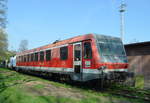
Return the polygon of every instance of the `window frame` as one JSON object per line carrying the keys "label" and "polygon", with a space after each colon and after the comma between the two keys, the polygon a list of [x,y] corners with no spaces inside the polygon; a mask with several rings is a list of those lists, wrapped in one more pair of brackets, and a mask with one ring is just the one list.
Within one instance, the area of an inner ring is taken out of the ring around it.
{"label": "window frame", "polygon": [[35,56],[34,61],[37,62],[39,61],[39,52],[35,52],[34,55]]}
{"label": "window frame", "polygon": [[27,62],[31,61],[30,60],[30,56],[31,55],[27,54]]}
{"label": "window frame", "polygon": [[31,53],[30,56],[30,61],[33,62],[34,60],[34,53]]}
{"label": "window frame", "polygon": [[[83,58],[86,59],[92,59],[93,58],[92,47],[91,42],[89,41],[87,41],[83,43],[83,49],[84,47],[83,54]],[[87,50],[87,48],[85,46],[86,42],[87,43],[91,44],[88,46],[90,46],[90,50]],[[87,51],[90,53],[88,58],[88,56],[86,56]]]}
{"label": "window frame", "polygon": [[24,55],[23,58],[23,62],[26,62],[26,55]]}
{"label": "window frame", "polygon": [[21,55],[21,62],[23,62],[23,55]]}
{"label": "window frame", "polygon": [[40,55],[39,59],[40,57],[39,61],[44,61],[44,51],[41,51],[38,53],[40,54],[39,57]]}
{"label": "window frame", "polygon": [[[50,61],[52,56],[51,54],[51,49],[49,49],[45,51],[45,59],[46,59],[46,61]],[[48,53],[48,52],[50,52]],[[49,55],[48,55],[49,54]]]}
{"label": "window frame", "polygon": [[[67,60],[68,59],[69,49],[68,49],[68,46],[63,46],[63,47],[60,47],[60,60]],[[66,49],[66,50],[63,50],[63,49]],[[64,51],[66,51],[64,52]],[[65,54],[64,54],[65,53]]]}

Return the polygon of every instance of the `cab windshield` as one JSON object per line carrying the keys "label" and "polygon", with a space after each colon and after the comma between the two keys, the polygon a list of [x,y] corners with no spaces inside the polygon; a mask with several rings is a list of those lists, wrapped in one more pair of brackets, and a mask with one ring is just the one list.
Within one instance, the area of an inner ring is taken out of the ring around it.
{"label": "cab windshield", "polygon": [[122,42],[119,38],[116,38],[108,36],[97,35],[96,38],[98,50],[101,57],[101,62],[105,62],[120,63],[127,63],[126,53],[125,52]]}

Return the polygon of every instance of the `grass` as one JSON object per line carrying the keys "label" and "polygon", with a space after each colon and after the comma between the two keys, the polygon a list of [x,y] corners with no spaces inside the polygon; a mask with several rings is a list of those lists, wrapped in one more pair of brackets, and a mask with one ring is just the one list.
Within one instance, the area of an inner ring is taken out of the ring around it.
{"label": "grass", "polygon": [[0,102],[3,103],[60,103],[57,101],[61,101],[61,103],[65,103],[69,101],[72,101],[68,98],[69,99],[65,98],[60,98],[62,97],[57,98],[52,96],[36,96],[29,94],[26,92],[20,92],[23,90],[17,89],[21,87],[16,86],[14,87],[12,87],[6,90],[1,94],[0,98]]}
{"label": "grass", "polygon": [[38,84],[34,86],[35,88],[40,89],[44,88],[44,85],[40,84]]}
{"label": "grass", "polygon": [[144,76],[140,75],[136,76],[135,77],[135,82],[136,80],[135,85],[135,87],[141,89],[145,88],[144,87]]}
{"label": "grass", "polygon": [[[144,103],[145,102],[139,99],[131,99],[119,96],[115,96],[109,93],[105,92],[97,92],[93,90],[89,89],[85,89],[76,87],[68,84],[55,82],[44,79],[37,77],[27,75],[23,74],[17,72],[2,68],[0,68],[0,103],[142,103],[140,102]],[[52,91],[52,90],[55,86],[56,90],[57,91]],[[62,89],[64,91],[59,93],[60,92]],[[57,94],[55,93],[58,92]]]}

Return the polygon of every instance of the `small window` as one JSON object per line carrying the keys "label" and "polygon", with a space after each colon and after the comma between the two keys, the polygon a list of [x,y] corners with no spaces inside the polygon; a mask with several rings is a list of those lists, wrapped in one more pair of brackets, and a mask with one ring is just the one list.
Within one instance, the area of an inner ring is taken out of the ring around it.
{"label": "small window", "polygon": [[21,62],[23,62],[23,56],[21,56]]}
{"label": "small window", "polygon": [[28,57],[29,56],[25,55],[26,59],[26,62],[28,62]]}
{"label": "small window", "polygon": [[20,60],[18,61],[22,62],[22,56],[20,56]]}
{"label": "small window", "polygon": [[17,62],[19,62],[19,56],[17,56]]}
{"label": "small window", "polygon": [[20,60],[18,61],[22,62],[22,56],[20,56]]}
{"label": "small window", "polygon": [[19,61],[19,57],[17,55],[16,59],[18,63]]}
{"label": "small window", "polygon": [[89,42],[85,42],[84,45],[84,59],[91,59],[92,57],[92,52],[91,43]]}
{"label": "small window", "polygon": [[25,62],[27,62],[27,55],[25,55]]}
{"label": "small window", "polygon": [[23,56],[24,60],[22,61],[26,62],[26,55]]}
{"label": "small window", "polygon": [[61,47],[60,50],[60,59],[63,60],[67,60],[68,58],[68,47]]}
{"label": "small window", "polygon": [[31,54],[29,54],[29,62],[31,62]]}
{"label": "small window", "polygon": [[78,44],[74,46],[74,60],[76,61],[80,61],[81,59],[81,53],[82,47],[81,49],[81,44]]}
{"label": "small window", "polygon": [[38,61],[38,53],[35,53],[35,60],[33,61]]}
{"label": "small window", "polygon": [[22,62],[24,62],[24,56],[22,56],[23,60],[22,58]]}
{"label": "small window", "polygon": [[30,60],[29,53],[27,56],[27,60],[29,63]]}
{"label": "small window", "polygon": [[40,53],[40,61],[44,61],[44,52],[42,50]]}
{"label": "small window", "polygon": [[31,62],[34,61],[34,54],[31,54]]}
{"label": "small window", "polygon": [[51,59],[51,50],[46,50],[46,61],[52,60]]}
{"label": "small window", "polygon": [[18,62],[22,61],[20,59],[20,55],[18,58]]}
{"label": "small window", "polygon": [[18,62],[20,62],[20,56],[16,57],[18,58],[17,61]]}

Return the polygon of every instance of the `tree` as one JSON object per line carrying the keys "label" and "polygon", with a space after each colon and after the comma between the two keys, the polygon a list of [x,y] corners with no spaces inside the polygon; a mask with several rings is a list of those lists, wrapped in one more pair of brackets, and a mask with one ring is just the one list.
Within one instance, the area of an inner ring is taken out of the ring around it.
{"label": "tree", "polygon": [[7,35],[7,33],[2,30],[4,29],[0,29],[0,60],[2,60],[7,59],[5,57],[7,56],[7,52],[6,54],[8,48]]}
{"label": "tree", "polygon": [[28,40],[21,40],[19,47],[19,51],[22,52],[20,51],[24,51],[28,49]]}

